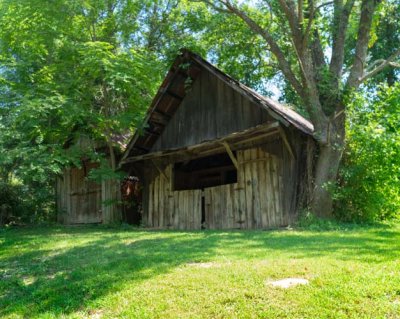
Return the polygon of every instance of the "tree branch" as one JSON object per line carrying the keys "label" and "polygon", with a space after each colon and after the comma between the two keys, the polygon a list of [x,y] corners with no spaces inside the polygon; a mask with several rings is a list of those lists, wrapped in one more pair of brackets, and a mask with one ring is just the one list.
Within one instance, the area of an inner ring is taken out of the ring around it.
{"label": "tree branch", "polygon": [[326,6],[333,4],[333,1],[327,2],[322,4],[315,8],[314,6],[314,2],[313,1],[309,1],[309,11],[310,11],[308,19],[308,23],[305,31],[303,37],[304,46],[308,45],[307,44],[307,40],[310,34],[311,29],[313,21],[314,21],[315,14],[323,7]]}
{"label": "tree branch", "polygon": [[[274,54],[278,61],[279,67],[282,72],[286,78],[294,88],[296,92],[302,99],[306,98],[302,85],[296,77],[287,60],[284,54],[272,36],[269,32],[265,30],[257,23],[245,13],[234,6],[228,1],[224,1],[220,0],[219,2],[223,4],[227,9],[230,13],[234,14],[244,21],[250,28],[254,32],[262,36],[269,46],[270,51]],[[207,0],[203,0],[203,2],[207,3],[211,2]]]}
{"label": "tree branch", "polygon": [[358,79],[358,82],[361,83],[377,74],[385,68],[389,66],[392,67],[400,67],[400,64],[394,62],[395,59],[399,56],[400,56],[400,49],[397,49],[394,53],[385,60],[378,60],[374,62],[371,66],[366,69],[368,70],[372,70],[368,72],[363,74],[363,76]]}
{"label": "tree branch", "polygon": [[294,7],[294,3],[291,1],[282,0],[278,0],[279,3],[282,10],[286,17],[289,24],[292,36],[294,47],[297,52],[297,56],[301,57],[303,56],[303,49],[304,51],[303,41],[302,30],[299,22],[299,18]]}
{"label": "tree branch", "polygon": [[357,88],[360,84],[359,80],[363,77],[365,62],[367,57],[369,38],[370,40],[370,34],[374,12],[377,4],[376,0],[363,0],[361,7],[361,13],[359,25],[354,59],[350,74],[346,84],[346,88]]}
{"label": "tree branch", "polygon": [[336,85],[338,85],[342,72],[344,60],[345,46],[346,34],[349,22],[349,18],[355,2],[355,0],[347,0],[346,4],[343,6],[342,0],[334,0],[334,16],[333,31],[332,56],[330,64],[330,70],[336,80]]}
{"label": "tree branch", "polygon": [[299,24],[302,28],[303,21],[304,23],[303,8],[303,0],[298,0],[298,5],[297,12]]}
{"label": "tree branch", "polygon": [[[191,2],[202,2],[208,5],[215,10],[221,13],[226,13],[230,14],[232,12],[228,11],[230,10],[224,9],[216,5],[214,1],[206,0],[191,0]],[[226,5],[223,1],[220,2]]]}
{"label": "tree branch", "polygon": [[[312,57],[315,68],[319,69],[326,64],[323,50],[321,42],[319,33],[317,29],[314,29],[313,32],[312,40],[310,44],[310,48],[312,53]],[[303,46],[307,48],[309,40],[312,26],[315,16],[319,9],[323,7],[332,3],[333,2],[329,2],[319,5],[316,9],[313,0],[308,0],[308,10],[309,14],[305,17],[308,19],[308,24],[303,36]]]}

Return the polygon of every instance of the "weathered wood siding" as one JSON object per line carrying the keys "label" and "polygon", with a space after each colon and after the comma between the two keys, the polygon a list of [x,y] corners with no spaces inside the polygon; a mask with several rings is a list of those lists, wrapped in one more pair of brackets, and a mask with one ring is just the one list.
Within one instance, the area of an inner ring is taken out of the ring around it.
{"label": "weathered wood siding", "polygon": [[101,187],[101,196],[100,200],[101,208],[102,222],[107,224],[110,223],[117,222],[121,220],[121,209],[118,204],[121,198],[120,184],[119,180],[112,179],[102,180]]}
{"label": "weathered wood siding", "polygon": [[154,227],[180,229],[201,229],[201,202],[202,190],[171,191],[171,185],[170,181],[172,170],[172,165],[169,165],[164,171],[164,175],[158,174],[148,186],[148,197],[147,219],[147,226]]}
{"label": "weathered wood siding", "polygon": [[[63,176],[58,178],[57,185],[57,205],[59,222],[67,224],[84,223],[99,223],[102,221],[101,206],[101,186],[98,184],[87,180],[83,169],[73,168],[66,168],[64,172]],[[93,168],[95,166],[90,164],[87,169]]]}
{"label": "weathered wood siding", "polygon": [[151,227],[181,229],[201,229],[202,199],[204,197],[205,227],[209,229],[232,229],[236,228],[253,229],[263,229],[288,225],[290,221],[289,213],[284,204],[285,189],[294,185],[284,185],[283,161],[281,157],[267,152],[263,146],[237,151],[239,166],[237,183],[207,188],[202,190],[171,191],[172,171],[172,164],[166,166],[162,173],[154,173],[154,177],[147,186],[145,193],[145,203],[144,212],[147,225]]}
{"label": "weathered wood siding", "polygon": [[214,75],[204,70],[201,74],[195,81],[189,92],[186,95],[177,111],[153,146],[152,151],[183,147],[200,143],[201,141],[211,140],[264,123],[271,119],[266,110],[248,100]]}
{"label": "weathered wood siding", "polygon": [[287,215],[283,208],[282,201],[283,195],[282,162],[277,156],[267,153],[261,148],[255,148],[236,152],[239,164],[238,179],[238,183],[214,187],[205,189],[205,195],[206,223],[208,228],[213,229],[245,228],[248,229],[261,229],[282,226],[288,224],[288,220]]}

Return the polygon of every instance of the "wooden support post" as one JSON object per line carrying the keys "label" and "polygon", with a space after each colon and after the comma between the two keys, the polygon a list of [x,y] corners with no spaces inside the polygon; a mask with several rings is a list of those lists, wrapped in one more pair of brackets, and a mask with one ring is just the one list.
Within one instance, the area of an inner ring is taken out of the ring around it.
{"label": "wooden support post", "polygon": [[238,162],[229,145],[227,142],[224,141],[220,143],[225,147],[225,148],[228,154],[231,159],[237,170],[239,170],[239,167]]}
{"label": "wooden support post", "polygon": [[168,182],[170,182],[169,178],[166,175],[162,169],[158,166],[154,160],[151,160],[151,161],[155,167],[159,172],[166,180]]}
{"label": "wooden support post", "polygon": [[285,145],[285,146],[289,153],[292,159],[295,159],[294,152],[293,154],[292,148],[287,138],[285,131],[279,125],[279,132]]}

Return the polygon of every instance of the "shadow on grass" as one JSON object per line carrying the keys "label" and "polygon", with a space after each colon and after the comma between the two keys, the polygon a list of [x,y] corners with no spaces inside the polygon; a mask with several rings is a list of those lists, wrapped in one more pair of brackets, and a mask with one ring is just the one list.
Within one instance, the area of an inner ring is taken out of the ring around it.
{"label": "shadow on grass", "polygon": [[[155,276],[167,273],[180,265],[190,262],[211,260],[222,253],[225,257],[235,259],[260,258],[275,258],[286,254],[292,258],[311,258],[328,256],[340,260],[356,260],[362,262],[388,262],[400,258],[399,243],[399,232],[381,229],[346,233],[336,232],[294,232],[276,231],[272,232],[250,231],[215,232],[211,231],[199,232],[168,232],[122,231],[117,229],[85,228],[68,229],[57,228],[44,230],[40,232],[31,229],[0,234],[0,268],[0,315],[19,314],[26,317],[33,317],[46,313],[56,316],[62,313],[66,314],[96,306],[95,304],[101,297],[124,288],[124,284],[134,285]],[[46,250],[40,245],[63,240],[63,236],[75,236],[84,241],[73,247]],[[9,255],[3,255],[7,250]]]}
{"label": "shadow on grass", "polygon": [[96,240],[82,246],[59,251],[47,250],[35,250],[5,259],[0,259],[0,316],[17,313],[25,317],[32,317],[47,313],[58,315],[62,313],[66,314],[79,310],[83,310],[93,302],[102,296],[122,289],[125,283],[133,284],[167,272],[172,268],[194,260],[204,253],[207,247],[202,247],[202,243],[193,238],[185,239],[185,236],[172,234],[166,238],[139,238],[135,241],[134,234],[130,241],[118,242],[118,238],[109,237]]}

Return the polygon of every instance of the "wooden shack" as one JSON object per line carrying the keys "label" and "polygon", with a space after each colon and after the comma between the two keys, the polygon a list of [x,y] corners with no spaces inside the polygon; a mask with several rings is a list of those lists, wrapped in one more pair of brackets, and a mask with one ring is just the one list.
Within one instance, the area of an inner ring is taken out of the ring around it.
{"label": "wooden shack", "polygon": [[179,229],[264,229],[286,226],[295,220],[307,186],[312,156],[306,151],[314,145],[312,124],[291,109],[259,94],[230,77],[197,55],[187,50],[182,50],[182,54],[177,57],[153,101],[145,118],[144,129],[132,138],[121,160],[121,167],[140,178],[143,183],[143,223],[149,227]]}
{"label": "wooden shack", "polygon": [[[100,182],[96,182],[88,178],[88,176],[91,170],[99,167],[99,163],[92,161],[86,157],[82,157],[80,161],[79,165],[71,165],[64,168],[62,174],[56,178],[56,199],[57,219],[59,223],[66,224],[85,224],[108,223],[116,222],[120,221],[120,208],[117,201],[120,197],[120,182],[113,179],[105,179]],[[73,145],[64,145],[65,148],[74,148],[84,153],[85,149],[97,150],[95,151],[104,153],[107,157],[107,151],[102,143],[96,142],[84,135],[80,135],[73,143]]]}

